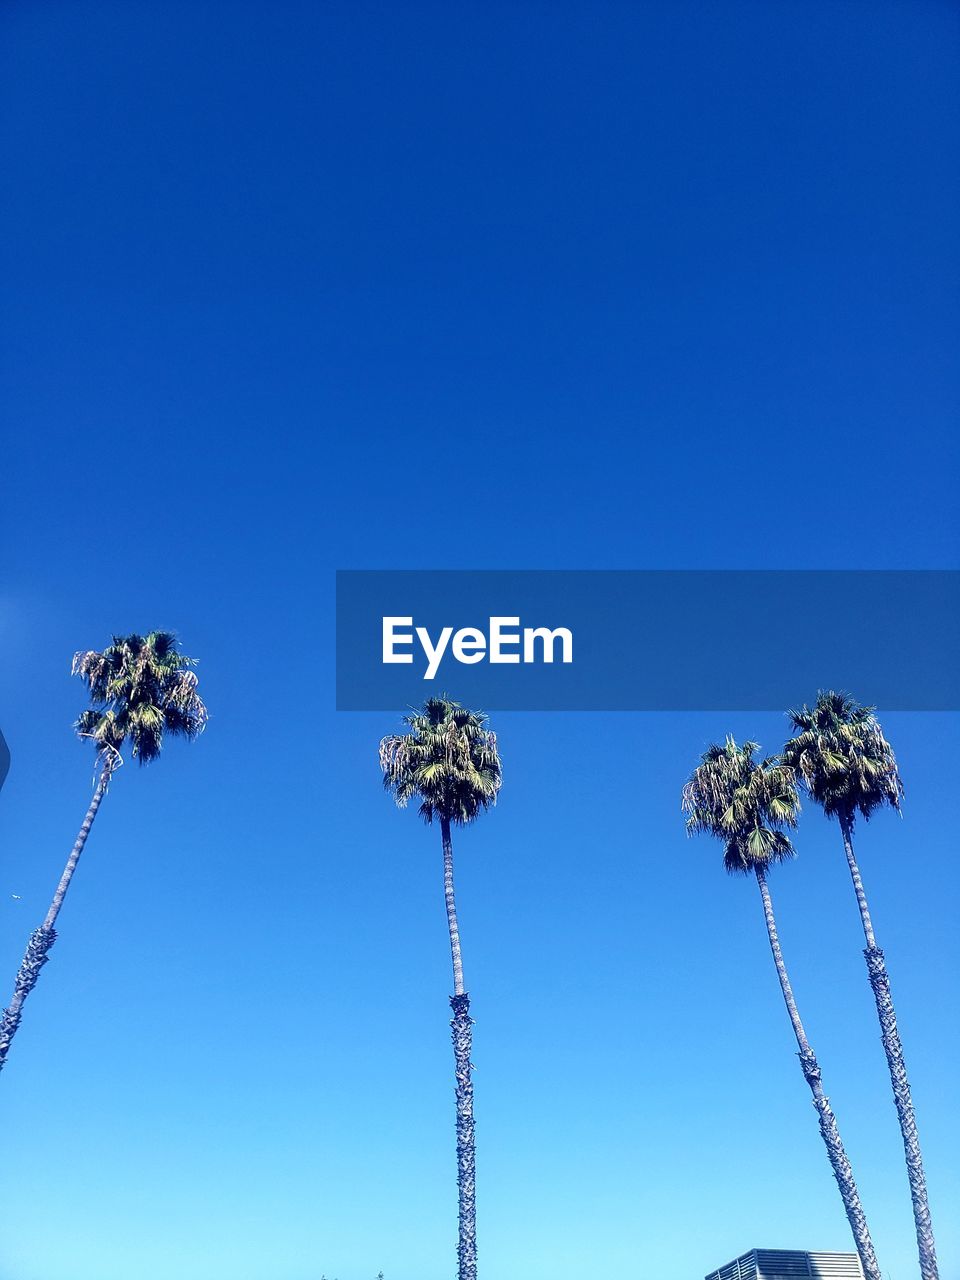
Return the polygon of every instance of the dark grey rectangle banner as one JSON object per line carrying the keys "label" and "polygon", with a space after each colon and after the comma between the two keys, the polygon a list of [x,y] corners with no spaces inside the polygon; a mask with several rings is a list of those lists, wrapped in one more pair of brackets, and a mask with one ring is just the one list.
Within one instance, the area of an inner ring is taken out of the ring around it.
{"label": "dark grey rectangle banner", "polygon": [[812,699],[820,688],[841,688],[885,710],[960,710],[960,571],[348,571],[337,573],[337,707],[341,710],[389,710],[414,705],[441,691],[462,702],[492,710],[773,710]]}

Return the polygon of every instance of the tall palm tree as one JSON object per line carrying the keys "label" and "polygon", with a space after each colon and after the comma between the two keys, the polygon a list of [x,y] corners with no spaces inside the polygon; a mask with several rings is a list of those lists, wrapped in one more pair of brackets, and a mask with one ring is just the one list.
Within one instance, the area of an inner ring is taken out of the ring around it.
{"label": "tall palm tree", "polygon": [[439,821],[442,842],[445,901],[454,981],[452,1032],[455,1059],[456,1111],[459,1209],[458,1280],[475,1280],[477,1269],[475,1202],[475,1155],[472,1068],[472,1021],[469,1015],[470,1002],[464,983],[461,949],[454,888],[452,826],[466,826],[495,803],[501,784],[501,766],[496,739],[483,712],[470,711],[445,696],[428,699],[421,709],[404,719],[410,732],[385,737],[380,743],[380,760],[385,788],[392,792],[399,807],[405,807],[411,799],[419,800],[419,813],[427,824]]}
{"label": "tall palm tree", "polygon": [[115,770],[122,764],[121,749],[128,742],[133,756],[143,765],[159,756],[165,736],[195,739],[206,723],[207,711],[197,692],[197,677],[191,669],[196,661],[180,653],[175,635],[157,630],[146,635],[115,636],[105,651],[78,652],[73,659],[72,674],[80,676],[89,690],[91,706],[80,714],[75,726],[78,736],[92,741],[97,750],[98,777],[94,793],[43,923],[32,933],[16,978],[12,999],[0,1018],[0,1071],[5,1064],[10,1048],[21,1021],[23,1004],[35,985],[58,934],[54,927],[90,831]]}
{"label": "tall palm tree", "polygon": [[876,718],[874,708],[861,705],[844,692],[821,691],[813,707],[803,706],[788,713],[795,734],[784,748],[781,759],[795,771],[809,795],[830,819],[837,819],[860,914],[866,945],[864,954],[875,1001],[904,1146],[923,1280],[938,1280],[938,1266],[921,1153],[910,1088],[883,951],[877,944],[872,919],[852,840],[857,816],[867,820],[885,805],[899,811],[903,788],[895,756]]}
{"label": "tall palm tree", "polygon": [[749,741],[739,745],[729,735],[724,745],[711,745],[683,789],[682,802],[689,834],[706,833],[722,840],[724,868],[732,874],[754,874],[760,891],[769,942],[784,999],[798,1046],[801,1068],[812,1093],[821,1133],[867,1280],[880,1280],[880,1273],[853,1174],[840,1137],[835,1115],[823,1090],[820,1068],[803,1027],[781,950],[767,877],[767,868],[794,856],[794,849],[784,829],[796,827],[799,804],[793,772],[774,758],[755,760],[758,744]]}

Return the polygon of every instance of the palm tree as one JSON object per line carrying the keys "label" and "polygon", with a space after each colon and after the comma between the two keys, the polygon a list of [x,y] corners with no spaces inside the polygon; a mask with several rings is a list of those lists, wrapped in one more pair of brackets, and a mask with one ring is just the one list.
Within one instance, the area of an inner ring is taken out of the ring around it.
{"label": "palm tree", "polygon": [[886,804],[899,812],[903,788],[895,756],[877,721],[874,708],[861,705],[843,692],[821,691],[813,707],[803,706],[788,712],[795,734],[783,749],[782,760],[793,769],[811,798],[822,807],[827,817],[837,819],[859,909],[866,945],[864,954],[875,1001],[904,1145],[923,1280],[938,1280],[938,1266],[921,1153],[910,1089],[883,952],[878,945],[853,843],[854,824],[858,815],[867,820]]}
{"label": "palm tree", "polygon": [[21,1021],[23,1004],[35,985],[58,934],[54,927],[90,831],[115,770],[122,764],[121,749],[128,741],[133,756],[143,765],[159,756],[165,735],[195,739],[206,723],[207,711],[197,692],[197,678],[191,669],[196,661],[180,653],[175,635],[157,630],[146,635],[115,636],[105,651],[78,652],[73,659],[72,674],[80,676],[89,690],[91,706],[80,714],[75,726],[78,736],[91,740],[97,749],[98,777],[92,799],[43,923],[32,933],[16,978],[13,996],[0,1021],[0,1071]]}
{"label": "palm tree", "polygon": [[411,799],[419,799],[419,813],[427,824],[439,820],[442,842],[445,898],[454,983],[452,1031],[455,1060],[457,1152],[459,1205],[458,1280],[475,1280],[477,1272],[475,1204],[475,1156],[472,1069],[472,1021],[469,1015],[470,1001],[464,984],[460,938],[455,900],[451,827],[467,825],[495,803],[501,784],[501,766],[495,734],[490,731],[485,714],[468,710],[445,696],[428,699],[422,708],[403,720],[410,732],[384,737],[379,748],[384,787],[392,792],[399,807],[405,807]]}
{"label": "palm tree", "polygon": [[784,829],[796,827],[799,805],[793,771],[774,758],[755,761],[758,744],[748,741],[739,746],[729,735],[723,746],[715,744],[707,750],[683,790],[682,804],[689,834],[706,833],[722,840],[724,868],[732,874],[754,874],[759,887],[768,937],[784,1000],[798,1045],[801,1068],[811,1090],[821,1133],[867,1280],[880,1280],[880,1273],[853,1174],[840,1137],[835,1116],[822,1087],[820,1068],[803,1026],[783,958],[767,878],[767,868],[794,856],[794,848]]}

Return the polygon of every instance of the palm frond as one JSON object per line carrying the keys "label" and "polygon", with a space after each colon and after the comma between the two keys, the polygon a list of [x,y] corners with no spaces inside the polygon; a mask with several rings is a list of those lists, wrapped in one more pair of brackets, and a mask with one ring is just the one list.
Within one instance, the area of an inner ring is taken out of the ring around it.
{"label": "palm frond", "polygon": [[444,695],[431,698],[403,719],[410,732],[385,736],[379,744],[379,760],[385,789],[391,791],[399,807],[405,807],[412,798],[420,798],[419,812],[427,823],[442,819],[460,825],[474,821],[479,814],[496,803],[502,780],[502,770],[496,739],[483,712],[469,710]]}
{"label": "palm frond", "polygon": [[92,737],[99,747],[109,746],[118,752],[126,741],[142,765],[159,756],[166,735],[195,739],[207,724],[208,711],[198,692],[197,676],[191,669],[197,661],[181,653],[174,632],[155,631],[143,636],[135,633],[125,636],[115,636],[104,651],[79,651],[73,658],[71,672],[83,680],[89,691],[91,707],[79,716],[75,726],[81,736]]}
{"label": "palm frond", "polygon": [[799,805],[794,772],[777,757],[756,761],[758,743],[746,742],[739,746],[729,735],[724,744],[714,744],[709,747],[683,789],[681,798],[688,834],[710,834],[722,840],[724,869],[734,874],[748,873],[756,869],[794,856],[793,845],[783,829],[796,827]]}
{"label": "palm frond", "polygon": [[782,759],[795,770],[804,789],[829,817],[838,817],[852,823],[858,814],[868,820],[877,809],[887,805],[899,810],[903,786],[893,749],[884,737],[873,707],[859,703],[845,692],[821,691],[812,707],[805,705],[788,713],[794,733],[783,749]]}

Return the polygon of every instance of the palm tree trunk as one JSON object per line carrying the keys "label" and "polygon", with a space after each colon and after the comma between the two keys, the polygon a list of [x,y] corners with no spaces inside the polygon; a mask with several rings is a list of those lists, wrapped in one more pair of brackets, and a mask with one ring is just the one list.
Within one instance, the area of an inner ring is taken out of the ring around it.
{"label": "palm tree trunk", "polygon": [[108,787],[114,764],[108,760],[104,764],[92,799],[43,923],[32,933],[16,977],[13,997],[0,1018],[0,1071],[5,1064],[14,1037],[20,1025],[23,1004],[35,985],[57,936],[54,926],[99,807]]}
{"label": "palm tree trunk", "polygon": [[883,950],[877,946],[868,904],[853,846],[853,817],[848,814],[842,816],[840,822],[845,852],[853,883],[867,945],[864,951],[870,984],[873,990],[904,1148],[912,1201],[922,1280],[938,1280],[939,1272],[920,1145],[908,1077],[893,1004]]}
{"label": "palm tree trunk", "polygon": [[813,1104],[818,1114],[819,1126],[863,1268],[866,1280],[882,1280],[856,1184],[839,1132],[835,1116],[822,1088],[821,1073],[816,1057],[808,1041],[798,1010],[780,946],[770,893],[763,868],[757,866],[756,875],[761,894],[769,941],[784,999],[798,1045],[801,1068],[813,1095]]}
{"label": "palm tree trunk", "polygon": [[441,819],[444,866],[444,887],[454,978],[454,994],[450,1001],[454,1017],[451,1022],[455,1062],[459,1225],[458,1248],[458,1280],[476,1280],[477,1272],[475,1197],[475,1127],[473,1107],[472,1060],[472,1020],[469,1015],[469,997],[464,988],[461,953],[454,891],[452,842],[449,820]]}

